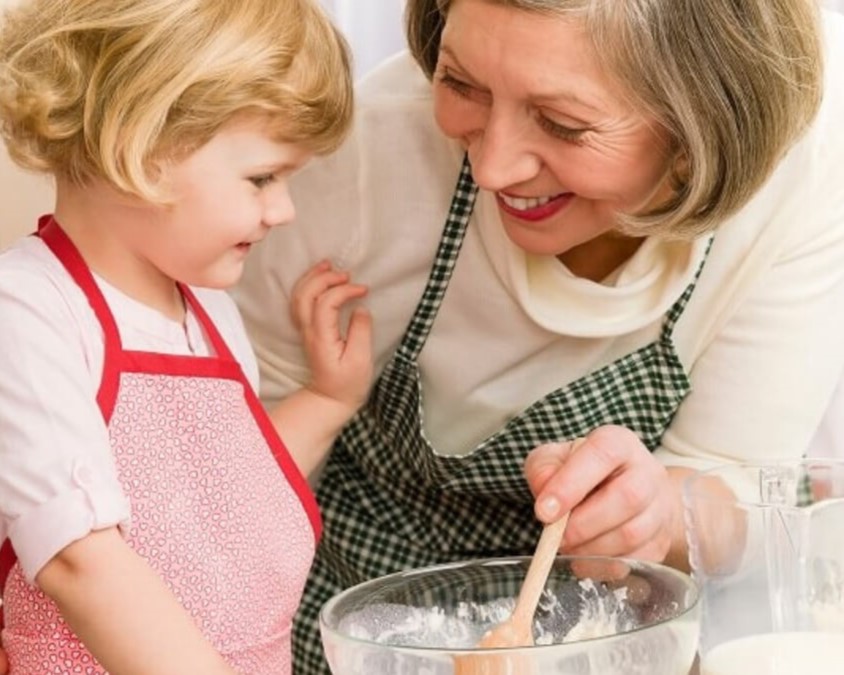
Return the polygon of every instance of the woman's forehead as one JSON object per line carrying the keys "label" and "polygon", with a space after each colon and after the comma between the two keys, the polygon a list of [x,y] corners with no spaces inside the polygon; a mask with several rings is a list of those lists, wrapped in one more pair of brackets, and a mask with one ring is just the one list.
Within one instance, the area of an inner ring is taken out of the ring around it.
{"label": "woman's forehead", "polygon": [[458,64],[469,75],[483,81],[479,84],[492,87],[498,84],[536,99],[577,98],[583,103],[598,108],[606,108],[618,86],[606,72],[596,53],[583,22],[575,17],[532,12],[487,0],[456,0],[449,12],[441,39],[441,55]]}

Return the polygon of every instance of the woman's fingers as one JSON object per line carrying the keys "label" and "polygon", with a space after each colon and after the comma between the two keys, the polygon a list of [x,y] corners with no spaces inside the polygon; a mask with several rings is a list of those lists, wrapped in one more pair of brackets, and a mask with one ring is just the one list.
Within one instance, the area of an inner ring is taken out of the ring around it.
{"label": "woman's fingers", "polygon": [[580,528],[594,535],[621,527],[628,523],[631,531],[631,537],[639,533],[635,524],[630,520],[635,516],[648,512],[656,502],[658,495],[656,491],[661,484],[657,473],[648,466],[650,457],[639,464],[634,464],[607,478],[577,506],[577,517],[570,530],[574,545],[581,542],[574,541],[574,536]]}
{"label": "woman's fingers", "polygon": [[572,442],[564,443],[548,443],[539,446],[529,453],[525,461],[524,472],[530,487],[535,496],[539,496],[545,489],[549,481],[563,466],[566,458],[571,449]]}
{"label": "woman's fingers", "polygon": [[648,509],[634,515],[626,521],[616,522],[612,520],[588,522],[581,524],[575,516],[580,516],[576,508],[566,532],[564,547],[567,553],[575,554],[632,557],[662,560],[667,552],[670,541],[668,530],[665,525],[663,516],[655,509]]}
{"label": "woman's fingers", "polygon": [[[561,448],[555,444],[540,447],[535,450],[540,456],[538,461],[539,467],[530,467],[537,479],[537,484],[531,483],[532,488],[538,487],[536,505],[537,517],[544,522],[550,522],[557,519],[580,503],[594,490],[610,477],[629,468],[640,450],[649,455],[636,435],[623,427],[607,426],[596,429],[581,444],[577,452],[570,452],[570,446]],[[556,471],[551,472],[548,465],[553,464],[555,446],[559,465]],[[538,478],[546,481],[540,485]]]}
{"label": "woman's fingers", "polygon": [[531,453],[525,467],[525,474],[535,495],[537,518],[549,523],[569,510],[571,514],[564,540],[566,552],[597,555],[628,556],[634,555],[655,559],[663,559],[670,544],[670,529],[667,525],[671,512],[669,479],[666,471],[643,445],[636,435],[623,427],[607,426],[594,430],[574,453],[568,443],[550,444],[539,447]]}

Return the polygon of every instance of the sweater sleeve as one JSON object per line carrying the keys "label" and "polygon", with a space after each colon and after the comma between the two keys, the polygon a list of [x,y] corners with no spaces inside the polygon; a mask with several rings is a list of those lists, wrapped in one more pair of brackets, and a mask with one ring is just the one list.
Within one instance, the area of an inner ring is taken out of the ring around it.
{"label": "sweater sleeve", "polygon": [[[844,109],[844,92],[839,85],[844,69],[844,19],[827,15],[827,86],[823,106],[810,131],[784,160],[779,170],[751,206],[749,212],[768,221],[763,231],[770,241],[759,238],[740,255],[744,258],[762,253],[770,258],[734,306],[720,306],[717,296],[726,297],[737,275],[721,269],[719,289],[709,289],[708,315],[699,307],[691,311],[703,316],[696,322],[698,333],[698,353],[693,355],[691,373],[693,390],[679,410],[657,453],[668,464],[701,466],[714,460],[766,460],[804,456],[844,370],[844,182],[840,179],[844,158],[844,136],[839,128]],[[738,226],[731,235],[717,235],[712,257],[735,261],[743,233]]]}

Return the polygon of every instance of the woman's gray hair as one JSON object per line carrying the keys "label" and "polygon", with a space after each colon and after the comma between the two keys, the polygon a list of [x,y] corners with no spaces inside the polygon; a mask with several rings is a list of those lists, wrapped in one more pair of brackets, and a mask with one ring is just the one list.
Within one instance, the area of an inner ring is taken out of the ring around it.
{"label": "woman's gray hair", "polygon": [[[822,95],[823,70],[818,8],[813,0],[569,0],[483,0],[523,11],[577,18],[583,22],[607,73],[619,83],[621,95],[627,95],[638,109],[656,119],[670,134],[675,149],[674,196],[655,210],[642,214],[621,216],[620,227],[629,233],[688,238],[713,229],[741,208],[759,190],[783,156],[816,116]],[[410,50],[428,77],[433,77],[438,56],[440,39],[449,7],[458,0],[409,0],[405,17]]]}

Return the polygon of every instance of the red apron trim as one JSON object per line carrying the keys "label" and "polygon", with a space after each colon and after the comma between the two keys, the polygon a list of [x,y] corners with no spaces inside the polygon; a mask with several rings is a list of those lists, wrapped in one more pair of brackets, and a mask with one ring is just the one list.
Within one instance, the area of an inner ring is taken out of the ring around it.
{"label": "red apron trim", "polygon": [[[0,547],[0,591],[5,587],[5,582],[17,559],[16,555],[9,539],[6,539]],[[3,607],[0,604],[0,630],[2,630],[4,623]]]}
{"label": "red apron trim", "polygon": [[183,284],[179,284],[179,288],[183,296],[192,309],[210,342],[217,357],[223,359],[234,362],[235,360],[228,347],[214,324],[190,288]]}
{"label": "red apron trim", "polygon": [[103,374],[97,396],[97,401],[107,425],[112,413],[119,384],[118,354],[123,350],[117,326],[105,300],[87,265],[74,245],[50,214],[39,219],[38,234],[64,266],[73,279],[82,290],[101,324],[104,334]]}
{"label": "red apron trim", "polygon": [[211,357],[201,357],[185,355],[170,355],[131,351],[124,351],[120,356],[119,372],[159,374],[166,375],[189,377],[218,377],[225,380],[236,380],[246,383],[245,377],[239,364],[235,361],[226,361]]}
{"label": "red apron trim", "polygon": [[[119,387],[121,372],[145,373],[191,377],[209,377],[238,381],[242,385],[247,404],[281,471],[292,487],[308,517],[318,542],[322,529],[321,518],[314,493],[296,465],[255,393],[219,332],[191,289],[179,283],[179,289],[196,316],[215,353],[216,357],[202,357],[167,355],[123,350],[117,325],[105,299],[87,265],[76,247],[51,214],[39,218],[37,233],[55,255],[84,293],[102,327],[104,334],[103,374],[96,400],[107,425],[112,415]],[[0,593],[17,558],[8,538],[0,548]],[[0,606],[0,629],[3,625],[2,605]]]}
{"label": "red apron trim", "polygon": [[316,498],[307,481],[293,460],[282,439],[277,432],[270,418],[251,386],[247,382],[244,389],[247,402],[277,462],[291,486],[292,486],[308,516],[314,531],[315,540],[317,545],[322,533],[322,522],[318,504]]}

